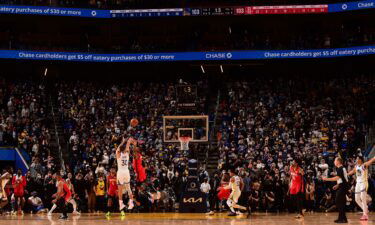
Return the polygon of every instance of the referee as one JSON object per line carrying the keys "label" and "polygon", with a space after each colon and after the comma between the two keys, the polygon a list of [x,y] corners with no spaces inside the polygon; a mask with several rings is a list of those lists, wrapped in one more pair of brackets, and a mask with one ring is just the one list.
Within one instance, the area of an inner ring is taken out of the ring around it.
{"label": "referee", "polygon": [[336,206],[339,212],[339,214],[338,219],[333,222],[338,223],[347,223],[347,218],[345,212],[346,200],[346,196],[348,189],[348,181],[347,172],[345,168],[343,166],[343,162],[342,158],[336,157],[334,163],[337,168],[337,175],[334,177],[330,178],[322,177],[323,181],[336,181],[337,183],[333,188],[336,192]]}

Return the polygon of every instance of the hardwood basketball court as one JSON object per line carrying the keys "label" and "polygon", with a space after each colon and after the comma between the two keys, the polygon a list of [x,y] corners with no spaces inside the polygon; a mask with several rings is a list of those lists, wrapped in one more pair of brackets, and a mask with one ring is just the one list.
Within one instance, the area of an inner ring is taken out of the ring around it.
{"label": "hardwood basketball court", "polygon": [[[115,214],[109,219],[105,218],[104,214],[84,214],[77,216],[69,215],[69,219],[65,221],[58,219],[59,214],[55,214],[49,218],[46,214],[37,215],[27,214],[23,216],[11,216],[9,215],[0,217],[0,225],[58,225],[62,224],[67,225],[115,225],[119,224],[124,225],[165,225],[169,224],[176,225],[206,225],[227,224],[231,225],[262,224],[289,225],[297,224],[308,225],[315,225],[334,224],[333,221],[337,218],[337,213],[322,213],[306,214],[304,219],[297,220],[293,218],[293,214],[288,214],[284,213],[280,214],[272,213],[254,213],[248,220],[245,216],[229,217],[225,214],[217,214],[213,216],[207,216],[203,214],[162,213],[152,213],[144,214],[141,213],[137,214],[128,214],[122,219],[119,214]],[[354,213],[348,213],[349,224],[375,224],[375,215],[370,215],[370,221],[359,221],[360,214]]]}

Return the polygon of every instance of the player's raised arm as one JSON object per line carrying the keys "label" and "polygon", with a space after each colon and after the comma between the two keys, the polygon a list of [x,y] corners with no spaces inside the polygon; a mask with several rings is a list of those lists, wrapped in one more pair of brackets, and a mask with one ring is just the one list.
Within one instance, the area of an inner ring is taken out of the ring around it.
{"label": "player's raised arm", "polygon": [[126,140],[123,136],[122,141],[118,147],[117,146],[116,153],[116,158],[119,158],[120,156],[121,149],[125,143],[126,141]]}
{"label": "player's raised arm", "polygon": [[130,152],[130,146],[132,143],[134,147],[137,146],[137,141],[135,139],[131,138],[129,138],[126,144],[125,152]]}
{"label": "player's raised arm", "polygon": [[138,143],[139,142],[135,139],[134,138],[132,142],[134,147],[137,147]]}
{"label": "player's raised arm", "polygon": [[375,157],[374,157],[363,164],[365,165],[363,166],[367,167],[371,165],[371,164],[375,162]]}

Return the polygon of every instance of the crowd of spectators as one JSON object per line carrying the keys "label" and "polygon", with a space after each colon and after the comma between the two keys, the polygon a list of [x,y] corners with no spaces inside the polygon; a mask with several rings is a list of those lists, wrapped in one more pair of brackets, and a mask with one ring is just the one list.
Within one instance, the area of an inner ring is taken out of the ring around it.
{"label": "crowd of spectators", "polygon": [[[375,85],[373,76],[352,78],[323,79],[296,78],[292,79],[278,78],[255,79],[247,82],[234,82],[229,85],[229,92],[226,99],[221,102],[222,122],[218,136],[220,157],[219,168],[226,171],[233,166],[240,169],[240,173],[245,179],[249,179],[250,185],[246,186],[245,190],[250,197],[250,201],[253,209],[274,210],[281,210],[288,207],[288,189],[290,177],[289,171],[290,163],[295,159],[299,159],[306,174],[305,178],[306,186],[306,198],[310,210],[329,210],[334,204],[331,186],[325,184],[319,179],[323,176],[331,176],[333,171],[333,160],[336,155],[340,155],[345,159],[347,168],[353,168],[357,156],[362,155],[367,126],[373,118],[371,104],[374,100]],[[348,198],[348,203],[354,209],[353,187]],[[370,194],[374,194],[374,181],[371,177],[371,184]]]}
{"label": "crowd of spectators", "polygon": [[26,152],[30,163],[30,170],[34,177],[44,174],[48,170],[56,169],[54,159],[50,154],[51,148],[50,144],[51,136],[48,123],[45,91],[43,85],[37,82],[28,81],[11,81],[1,78],[0,81],[0,103],[1,107],[0,116],[0,146],[4,146],[17,147],[21,153]]}
{"label": "crowd of spectators", "polygon": [[[266,77],[226,83],[227,94],[222,97],[219,108],[218,151],[220,155],[217,169],[210,176],[204,165],[200,165],[198,173],[202,191],[208,196],[211,210],[221,211],[226,209],[225,201],[218,199],[218,189],[229,182],[228,170],[235,168],[245,183],[240,204],[250,204],[253,211],[277,211],[294,210],[288,201],[289,167],[292,160],[297,159],[301,161],[301,167],[306,171],[305,180],[305,208],[309,211],[335,211],[332,185],[322,183],[320,176],[330,176],[335,173],[332,163],[335,156],[339,155],[345,159],[345,167],[353,168],[356,156],[363,154],[362,146],[368,122],[374,119],[372,114],[374,98],[375,85],[373,76],[359,76],[338,78],[284,78]],[[147,212],[154,211],[174,211],[186,186],[188,177],[187,158],[176,145],[163,143],[162,115],[176,113],[175,84],[159,82],[146,83],[130,82],[123,84],[84,82],[78,81],[74,83],[62,82],[56,83],[57,99],[60,115],[68,141],[70,156],[62,175],[74,186],[74,196],[81,212],[106,211],[106,193],[108,186],[103,184],[110,172],[116,169],[115,150],[123,136],[132,136],[138,139],[147,177],[145,181],[137,182],[135,173],[131,171],[132,179],[132,186],[136,204],[135,211]],[[55,186],[53,179],[53,168],[49,168],[35,175],[31,171],[25,175],[23,200],[29,203],[23,208],[28,211],[42,211],[45,207],[50,208]],[[203,111],[208,87],[206,82],[199,80],[199,110]],[[356,210],[353,187],[347,197],[348,209]],[[8,209],[14,211],[19,207],[15,198],[11,197]],[[135,129],[129,126],[130,118],[137,117],[140,123]],[[369,195],[373,196],[375,179],[371,177]],[[44,89],[38,85],[36,90],[28,87],[35,94]],[[21,176],[15,175],[16,179],[23,183]],[[9,92],[15,97],[20,97],[14,92]],[[22,84],[17,90],[22,91]],[[349,181],[354,185],[354,178]],[[22,108],[23,104],[16,104]]]}
{"label": "crowd of spectators", "polygon": [[[139,191],[149,191],[154,192],[158,191],[179,196],[181,192],[181,178],[186,180],[187,172],[187,157],[179,151],[176,144],[163,144],[163,115],[177,115],[175,84],[171,83],[134,83],[117,85],[111,84],[107,86],[101,84],[85,83],[68,84],[64,83],[58,85],[58,101],[60,105],[60,110],[64,123],[64,129],[69,136],[69,144],[71,151],[71,162],[67,166],[68,172],[86,174],[90,174],[95,178],[107,175],[112,167],[116,168],[115,151],[123,136],[132,136],[136,138],[142,149],[143,161],[150,183],[149,187],[141,186]],[[206,101],[204,91],[199,95],[198,112],[202,110]],[[140,123],[136,131],[129,126],[131,118],[137,118]],[[204,90],[206,86],[206,82],[198,82],[197,85]],[[132,187],[136,187],[134,178]]]}
{"label": "crowd of spectators", "polygon": [[[174,206],[182,192],[187,181],[187,155],[179,151],[176,144],[163,145],[162,115],[177,115],[175,83],[148,83],[130,82],[126,84],[108,84],[84,82],[68,83],[62,82],[56,84],[58,108],[65,132],[68,137],[69,159],[66,163],[66,170],[60,171],[74,186],[74,196],[79,205],[80,211],[86,212],[103,211],[107,208],[104,199],[108,185],[98,187],[98,180],[106,181],[111,169],[116,169],[115,151],[122,137],[130,135],[136,137],[142,149],[143,163],[147,172],[147,183],[138,186],[133,172],[132,186],[139,206],[135,210],[144,211],[149,211],[156,208],[169,211],[174,210]],[[18,209],[29,212],[45,212],[45,208],[51,208],[52,195],[56,192],[55,182],[52,178],[52,173],[58,168],[46,167],[36,173],[32,173],[36,167],[33,162],[30,171],[24,177],[18,176],[15,184],[22,189],[22,201],[17,201],[17,194],[10,187],[8,211],[15,214]],[[206,102],[204,91],[198,99],[197,110],[202,111]],[[141,122],[136,130],[129,128],[129,122],[132,118],[136,118]],[[37,211],[30,204],[29,197],[40,203]],[[203,90],[207,90],[207,85],[203,80],[196,84]],[[19,87],[19,91],[28,92]],[[38,93],[41,99],[43,94]],[[34,93],[32,87],[30,92]]]}

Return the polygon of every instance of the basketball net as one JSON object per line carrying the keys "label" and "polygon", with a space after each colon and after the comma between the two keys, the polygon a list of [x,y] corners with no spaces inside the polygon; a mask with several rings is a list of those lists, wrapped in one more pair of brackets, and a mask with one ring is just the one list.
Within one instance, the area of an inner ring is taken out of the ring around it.
{"label": "basketball net", "polygon": [[190,142],[192,138],[190,137],[179,137],[180,145],[181,143],[180,148],[180,150],[184,150],[185,151],[189,150],[189,142]]}

